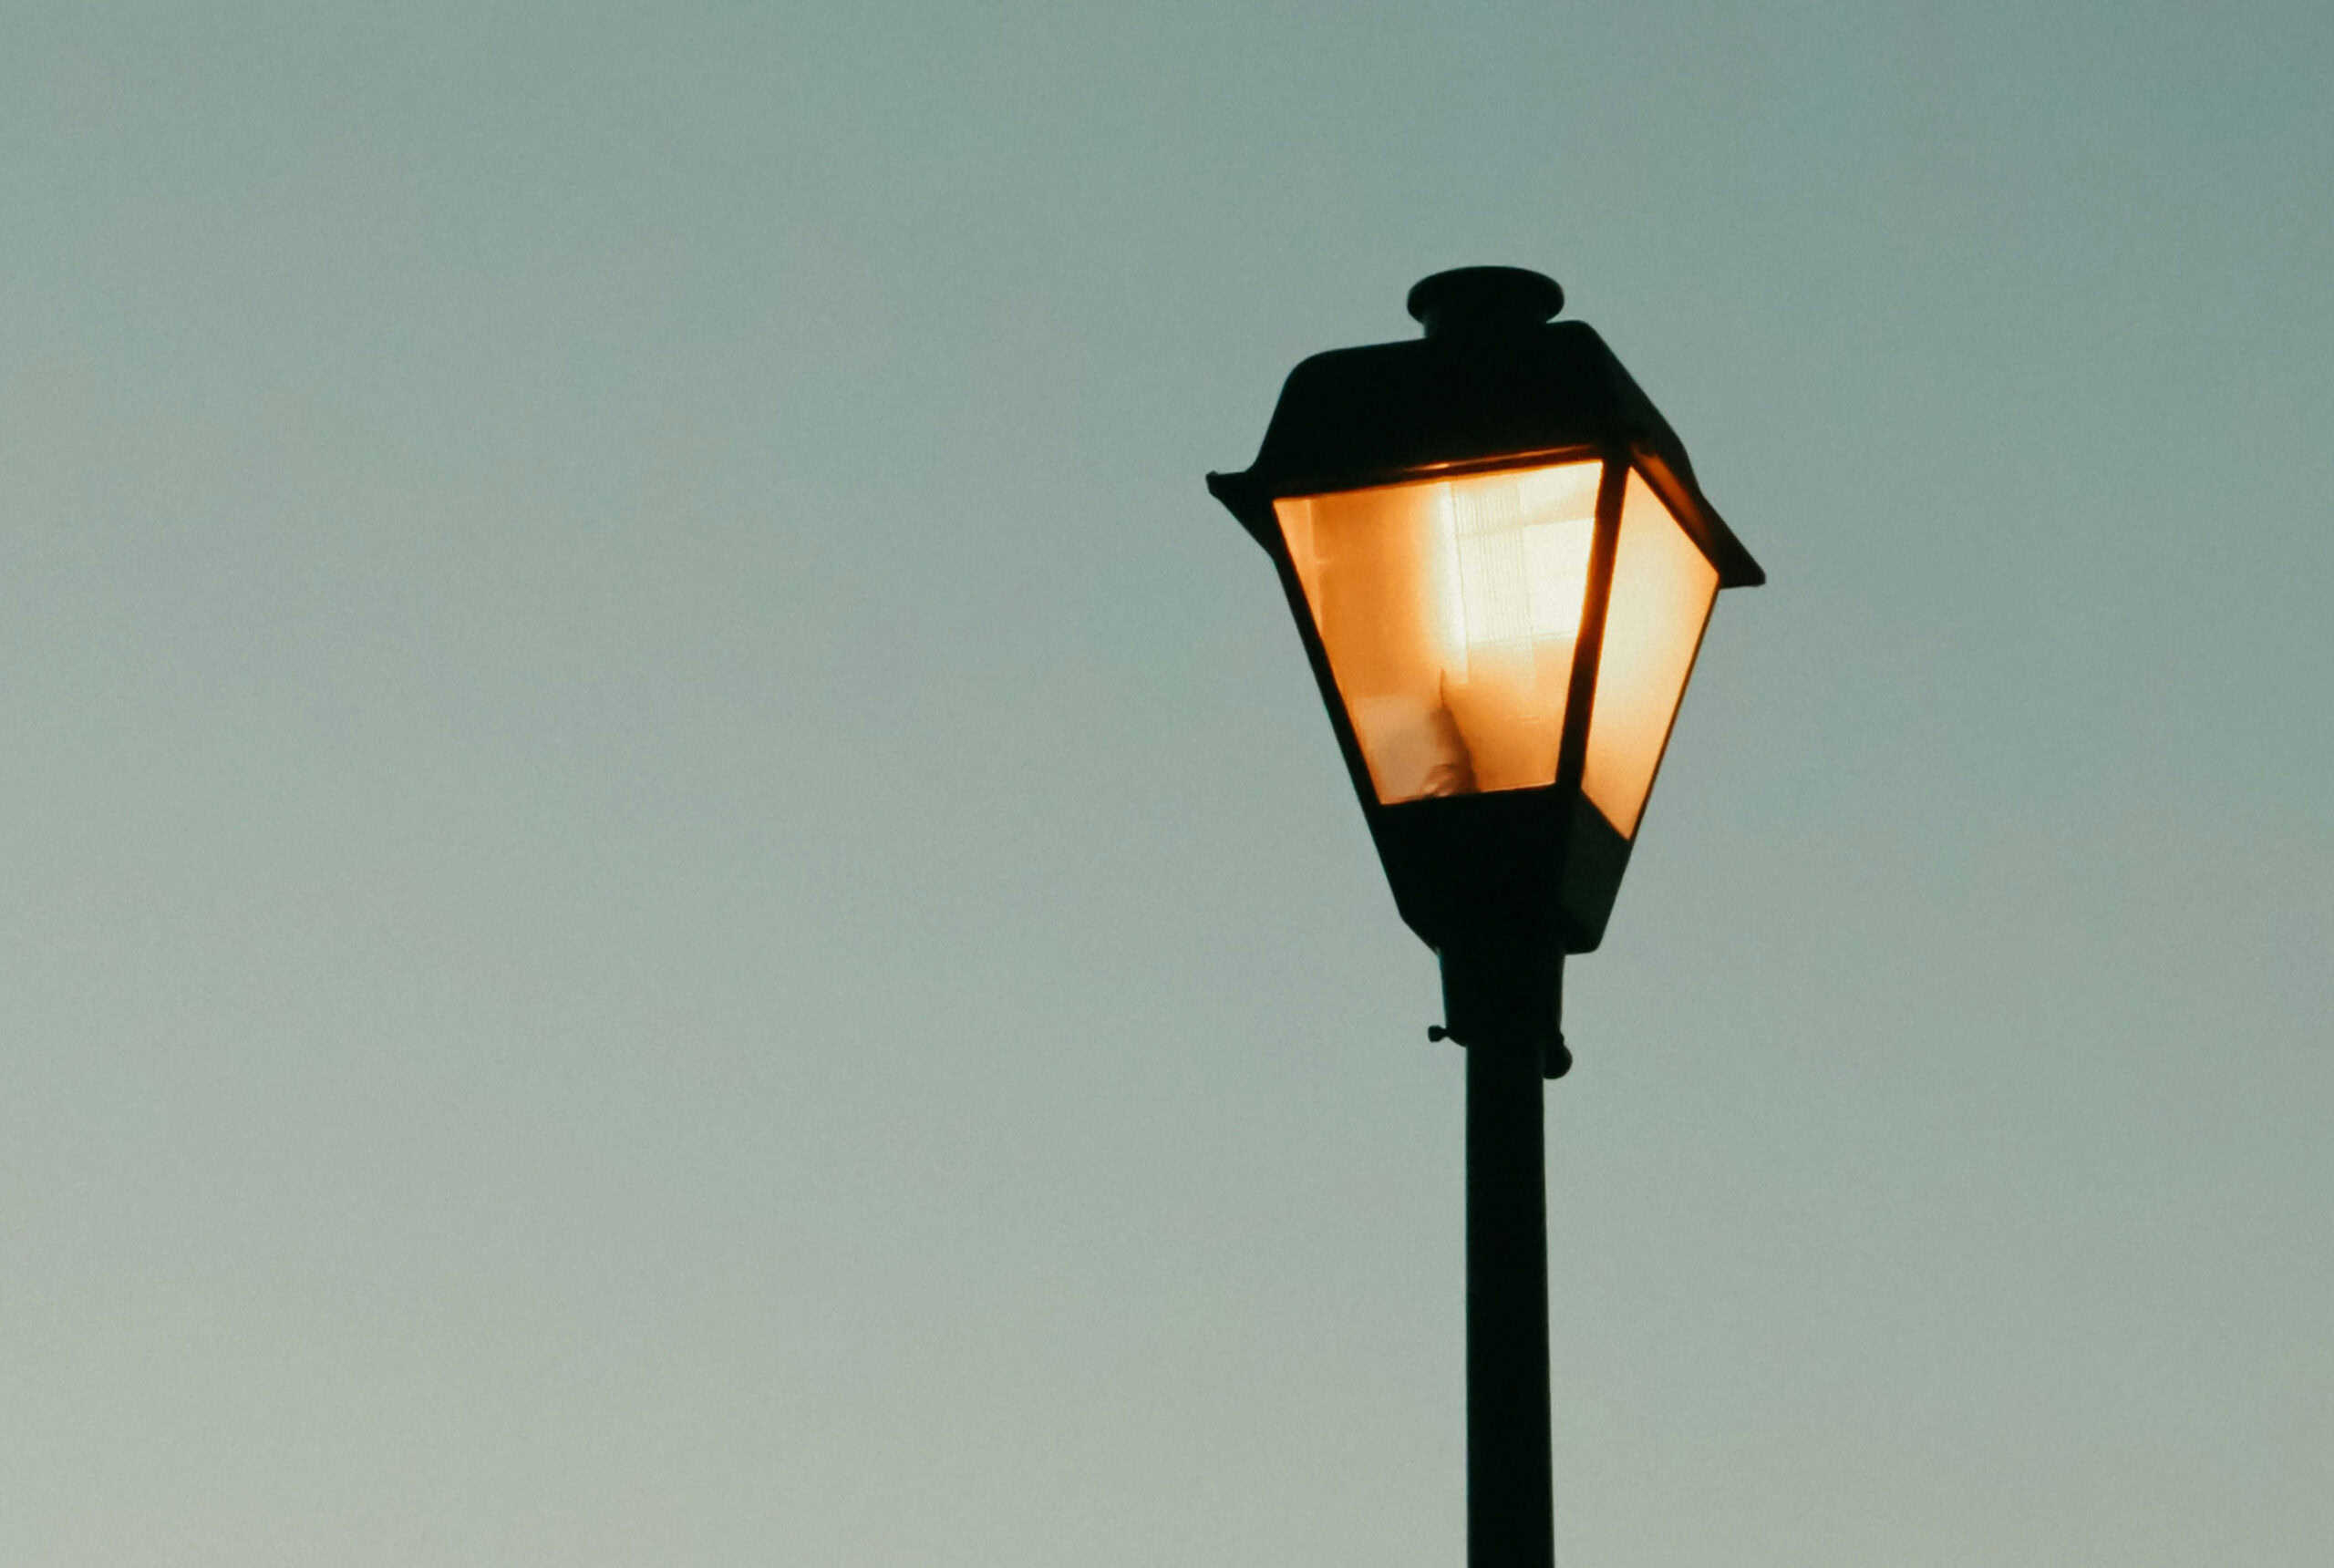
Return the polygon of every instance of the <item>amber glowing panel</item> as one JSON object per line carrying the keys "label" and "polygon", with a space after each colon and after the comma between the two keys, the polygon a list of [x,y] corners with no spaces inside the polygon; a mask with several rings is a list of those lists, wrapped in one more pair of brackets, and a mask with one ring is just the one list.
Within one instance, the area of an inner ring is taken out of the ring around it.
{"label": "amber glowing panel", "polygon": [[1553,782],[1585,593],[1600,464],[1589,461],[1280,500],[1275,513],[1380,802],[1543,786]]}
{"label": "amber glowing panel", "polygon": [[1633,470],[1627,480],[1609,603],[1590,721],[1582,790],[1592,803],[1624,837],[1633,839],[1670,731],[1718,587],[1718,573],[1643,479]]}

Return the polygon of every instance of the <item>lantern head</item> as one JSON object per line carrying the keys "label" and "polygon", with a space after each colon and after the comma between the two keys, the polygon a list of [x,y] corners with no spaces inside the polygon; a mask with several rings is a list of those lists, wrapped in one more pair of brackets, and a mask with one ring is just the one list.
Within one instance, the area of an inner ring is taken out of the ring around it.
{"label": "lantern head", "polygon": [[1423,338],[1320,353],[1290,374],[1255,461],[1245,472],[1209,475],[1209,487],[1275,561],[1401,915],[1443,959],[1452,1034],[1464,1037],[1454,968],[1505,973],[1596,948],[1601,939],[1717,591],[1762,583],[1764,573],[1701,493],[1679,440],[1594,330],[1553,320],[1564,299],[1553,280],[1514,268],[1469,268],[1424,279],[1408,299]]}

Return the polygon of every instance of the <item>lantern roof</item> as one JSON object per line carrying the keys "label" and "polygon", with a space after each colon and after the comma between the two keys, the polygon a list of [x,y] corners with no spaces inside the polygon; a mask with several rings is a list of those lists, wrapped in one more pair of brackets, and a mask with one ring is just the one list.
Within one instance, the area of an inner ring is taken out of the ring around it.
{"label": "lantern roof", "polygon": [[1551,321],[1564,299],[1554,281],[1521,268],[1477,267],[1434,274],[1413,287],[1408,304],[1427,330],[1421,338],[1334,350],[1308,356],[1288,376],[1256,459],[1244,473],[1209,475],[1210,488],[1270,550],[1271,500],[1590,455],[1624,456],[1644,472],[1719,571],[1721,587],[1757,586],[1766,574],[1702,493],[1681,441],[1597,334],[1585,323]]}

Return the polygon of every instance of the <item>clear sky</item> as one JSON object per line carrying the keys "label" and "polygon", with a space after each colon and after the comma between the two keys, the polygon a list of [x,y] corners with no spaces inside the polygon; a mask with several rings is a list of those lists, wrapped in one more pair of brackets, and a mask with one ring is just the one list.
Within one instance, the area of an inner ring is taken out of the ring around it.
{"label": "clear sky", "polygon": [[0,1554],[20,1564],[1410,1564],[1463,1560],[1460,1055],[1423,1038],[1440,1008],[1431,957],[1397,921],[1266,562],[1201,484],[1249,460],[1287,367],[1314,349],[1409,335],[1404,289],[1442,266],[1503,262],[1551,272],[1669,414],[1772,585],[1722,600],[1604,949],[1570,971],[1575,1074],[1550,1097],[1558,1556],[1575,1565],[2321,1564],[2334,1532],[2334,9],[2320,4],[1391,4],[524,5],[11,5],[0,19]]}

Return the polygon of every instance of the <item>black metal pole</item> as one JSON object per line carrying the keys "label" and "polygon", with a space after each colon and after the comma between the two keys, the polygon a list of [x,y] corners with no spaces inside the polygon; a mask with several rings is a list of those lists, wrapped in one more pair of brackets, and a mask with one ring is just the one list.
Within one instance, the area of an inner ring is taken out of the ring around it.
{"label": "black metal pole", "polygon": [[1511,938],[1449,946],[1441,953],[1448,1035],[1466,1047],[1465,1215],[1467,1285],[1468,1517],[1469,1568],[1553,1568],[1553,1553],[1546,1214],[1543,1083],[1571,1065],[1560,1032],[1562,952],[1554,944]]}
{"label": "black metal pole", "polygon": [[1471,1044],[1467,1049],[1466,1191],[1468,1452],[1469,1568],[1549,1568],[1554,1563],[1542,1059],[1539,1051],[1518,1044]]}

